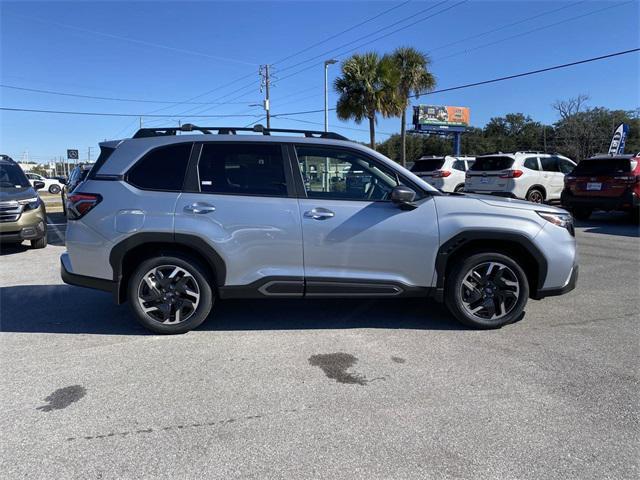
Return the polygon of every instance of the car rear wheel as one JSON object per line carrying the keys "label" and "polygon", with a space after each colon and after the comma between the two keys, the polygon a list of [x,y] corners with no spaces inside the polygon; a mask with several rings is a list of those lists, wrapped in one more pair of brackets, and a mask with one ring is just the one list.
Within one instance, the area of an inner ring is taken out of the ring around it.
{"label": "car rear wheel", "polygon": [[535,203],[543,203],[544,201],[544,193],[538,188],[533,187],[528,191],[526,196],[526,200]]}
{"label": "car rear wheel", "polygon": [[163,256],[149,259],[141,263],[130,278],[128,285],[128,299],[138,321],[149,330],[162,334],[173,334],[184,333],[197,327],[204,322],[212,308],[214,296],[206,270],[195,261],[187,257]]}
{"label": "car rear wheel", "polygon": [[574,208],[571,213],[575,219],[585,221],[589,219],[592,214],[593,210],[590,208]]}
{"label": "car rear wheel", "polygon": [[498,253],[478,253],[458,262],[447,276],[445,290],[445,303],[450,312],[463,324],[474,328],[487,329],[498,328],[520,319],[529,296],[529,287],[527,278],[525,273],[518,263],[508,256]]}
{"label": "car rear wheel", "polygon": [[54,184],[50,186],[48,190],[50,194],[56,194],[60,193],[61,189],[59,185]]}
{"label": "car rear wheel", "polygon": [[464,191],[464,184],[459,184],[461,185],[456,186],[454,190],[455,193],[459,193]]}

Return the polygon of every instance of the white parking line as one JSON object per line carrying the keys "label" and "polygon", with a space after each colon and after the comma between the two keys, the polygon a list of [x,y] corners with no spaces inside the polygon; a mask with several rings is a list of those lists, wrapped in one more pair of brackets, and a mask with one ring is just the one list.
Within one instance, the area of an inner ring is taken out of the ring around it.
{"label": "white parking line", "polygon": [[59,226],[64,225],[66,224],[61,224],[51,223],[50,224],[51,220],[48,215],[47,218],[48,221],[46,225],[52,227],[58,238],[63,239],[64,239],[64,235],[63,234],[58,227]]}

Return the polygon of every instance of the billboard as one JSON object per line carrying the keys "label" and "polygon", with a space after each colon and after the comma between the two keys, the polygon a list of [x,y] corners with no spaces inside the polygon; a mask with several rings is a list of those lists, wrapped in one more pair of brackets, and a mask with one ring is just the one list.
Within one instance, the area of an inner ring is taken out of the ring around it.
{"label": "billboard", "polygon": [[470,121],[470,111],[468,107],[444,106],[424,105],[420,105],[414,108],[417,114],[417,125],[433,125],[456,126],[468,126]]}

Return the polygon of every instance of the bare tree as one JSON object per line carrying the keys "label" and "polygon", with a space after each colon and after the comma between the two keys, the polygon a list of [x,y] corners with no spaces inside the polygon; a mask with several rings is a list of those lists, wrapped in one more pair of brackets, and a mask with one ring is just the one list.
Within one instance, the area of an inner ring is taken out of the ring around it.
{"label": "bare tree", "polygon": [[589,101],[590,97],[586,94],[580,94],[576,97],[565,100],[557,100],[552,106],[558,113],[561,119],[566,119],[573,116],[581,111],[583,106]]}

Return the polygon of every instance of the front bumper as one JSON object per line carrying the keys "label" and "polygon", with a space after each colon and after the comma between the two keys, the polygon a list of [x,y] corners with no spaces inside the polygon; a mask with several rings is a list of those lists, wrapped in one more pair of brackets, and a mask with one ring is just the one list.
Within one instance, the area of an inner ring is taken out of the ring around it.
{"label": "front bumper", "polygon": [[572,270],[572,272],[567,284],[562,287],[557,288],[541,289],[534,295],[531,297],[537,300],[552,296],[557,296],[565,294],[575,289],[577,283],[579,271],[579,266],[575,265]]}
{"label": "front bumper", "polygon": [[36,240],[45,236],[47,232],[46,225],[46,211],[43,203],[38,209],[22,212],[16,221],[6,222],[0,222],[0,242],[13,243],[18,243],[27,240]]}
{"label": "front bumper", "polygon": [[616,197],[577,196],[567,190],[563,190],[561,197],[561,202],[562,206],[569,209],[578,207],[579,208],[601,209],[606,211],[617,210],[623,210],[633,208],[637,208],[640,204],[640,199],[632,192],[627,192],[620,196]]}
{"label": "front bumper", "polygon": [[61,277],[64,282],[70,285],[100,290],[110,292],[115,296],[118,290],[116,282],[104,279],[79,275],[72,272],[72,270],[69,257],[67,253],[63,253],[60,258],[61,264]]}

